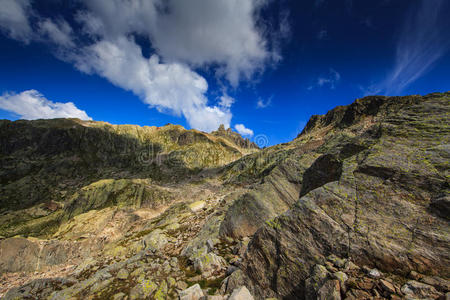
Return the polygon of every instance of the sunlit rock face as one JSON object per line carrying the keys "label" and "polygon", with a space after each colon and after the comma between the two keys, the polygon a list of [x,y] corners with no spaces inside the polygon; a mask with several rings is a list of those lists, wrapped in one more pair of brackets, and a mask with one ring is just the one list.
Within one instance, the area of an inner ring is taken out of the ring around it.
{"label": "sunlit rock face", "polygon": [[223,126],[210,134],[173,125],[145,127],[68,119],[25,121],[0,121],[0,294],[7,298],[88,299],[197,299],[204,296],[214,299],[265,299],[270,297],[291,299],[442,298],[450,290],[449,221],[450,93],[436,93],[425,96],[390,97],[368,97],[356,100],[353,104],[335,108],[325,115],[312,117],[301,134],[291,142],[262,149]]}
{"label": "sunlit rock face", "polygon": [[254,293],[262,296],[303,297],[308,290],[305,281],[310,277],[313,265],[326,265],[328,255],[335,255],[350,260],[360,266],[376,267],[384,272],[407,276],[412,272],[424,273],[448,278],[450,274],[449,239],[450,228],[448,220],[442,213],[447,210],[443,196],[449,193],[448,167],[450,130],[448,124],[450,94],[433,94],[423,97],[370,97],[358,100],[350,106],[337,108],[324,116],[313,117],[303,132],[293,143],[300,143],[304,140],[320,138],[324,143],[315,151],[322,153],[303,174],[301,191],[297,202],[289,210],[268,222],[255,233],[245,256],[242,269],[254,286]]}

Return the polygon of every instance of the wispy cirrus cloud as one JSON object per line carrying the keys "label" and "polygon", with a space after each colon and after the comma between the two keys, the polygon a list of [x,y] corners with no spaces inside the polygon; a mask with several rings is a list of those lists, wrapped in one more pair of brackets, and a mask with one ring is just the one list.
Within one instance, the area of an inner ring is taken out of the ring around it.
{"label": "wispy cirrus cloud", "polygon": [[450,24],[449,20],[444,15],[445,10],[450,8],[449,2],[445,0],[423,0],[416,4],[413,4],[406,17],[399,31],[396,48],[395,63],[392,69],[384,80],[378,83],[374,84],[363,90],[364,94],[374,94],[381,93],[389,95],[400,94],[411,84],[431,70],[437,61],[450,50],[450,36],[449,32]]}
{"label": "wispy cirrus cloud", "polygon": [[268,98],[264,100],[263,98],[259,97],[256,104],[256,108],[261,109],[269,107],[272,103],[273,95]]}
{"label": "wispy cirrus cloud", "polygon": [[332,68],[330,68],[328,74],[323,76],[321,76],[317,79],[315,84],[309,86],[307,89],[310,90],[314,89],[314,88],[327,86],[331,89],[335,89],[337,85],[341,78],[341,74]]}

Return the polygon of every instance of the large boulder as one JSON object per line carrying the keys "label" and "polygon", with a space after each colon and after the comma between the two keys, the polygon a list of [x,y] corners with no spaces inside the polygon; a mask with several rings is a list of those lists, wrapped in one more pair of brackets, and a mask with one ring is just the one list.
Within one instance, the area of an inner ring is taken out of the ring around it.
{"label": "large boulder", "polygon": [[179,293],[179,299],[182,300],[200,300],[203,296],[204,298],[204,294],[199,284],[196,284],[180,292]]}

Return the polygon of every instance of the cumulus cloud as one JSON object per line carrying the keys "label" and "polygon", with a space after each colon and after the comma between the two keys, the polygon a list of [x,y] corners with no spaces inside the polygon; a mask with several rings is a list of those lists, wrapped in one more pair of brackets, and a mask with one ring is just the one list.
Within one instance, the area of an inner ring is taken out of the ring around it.
{"label": "cumulus cloud", "polygon": [[32,36],[32,30],[28,20],[31,9],[31,5],[29,0],[0,0],[0,29],[8,34],[11,38],[23,41],[28,44]]}
{"label": "cumulus cloud", "polygon": [[365,89],[365,94],[372,94],[383,93],[388,95],[399,94],[408,86],[419,78],[426,74],[433,66],[450,48],[450,41],[448,38],[448,30],[450,23],[444,13],[450,6],[448,1],[442,0],[428,1],[430,0],[422,0],[417,5],[413,5],[408,13],[400,30],[398,36],[396,51],[395,65],[384,80]]}
{"label": "cumulus cloud", "polygon": [[254,133],[253,130],[250,129],[245,127],[245,125],[241,124],[236,124],[235,127],[236,131],[243,136],[253,136]]}
{"label": "cumulus cloud", "polygon": [[158,55],[153,55],[148,59],[143,57],[141,49],[131,38],[120,37],[113,41],[102,40],[84,49],[82,54],[73,57],[76,67],[83,72],[97,74],[107,79],[112,83],[139,96],[145,103],[161,112],[173,113],[178,116],[183,115],[187,120],[190,126],[201,130],[210,131],[217,129],[220,124],[230,124],[232,114],[228,108],[207,106],[208,99],[204,95],[208,88],[206,80],[186,66],[179,63],[161,63]]}
{"label": "cumulus cloud", "polygon": [[[148,105],[163,112],[185,117],[191,127],[208,131],[216,129],[221,124],[229,127],[232,116],[231,109],[234,99],[224,94],[216,105],[209,103],[206,94],[208,87],[207,81],[194,70],[198,68],[212,68],[219,80],[223,77],[235,88],[241,80],[249,80],[257,73],[263,71],[266,65],[280,60],[279,43],[277,33],[265,38],[261,29],[257,27],[260,10],[268,4],[269,0],[174,0],[170,1],[152,0],[119,0],[101,1],[81,0],[81,8],[74,12],[74,19],[78,24],[72,28],[65,19],[50,20],[40,17],[37,12],[33,12],[37,32],[31,37],[38,41],[49,41],[59,46],[56,53],[59,58],[72,63],[81,71],[102,76],[117,86],[133,92]],[[135,41],[136,36],[149,42],[153,53],[148,57],[143,54],[140,44]],[[288,31],[287,13],[279,23],[279,36],[283,37]],[[23,15],[31,15],[29,4],[25,6],[26,0],[18,0],[21,5]],[[16,0],[0,0],[11,5]],[[10,22],[1,28],[8,28]],[[25,25],[29,22],[25,17]]]}
{"label": "cumulus cloud", "polygon": [[92,120],[85,111],[79,109],[71,102],[62,103],[60,102],[53,102],[47,99],[36,90],[27,90],[18,94],[12,93],[4,93],[0,98],[0,108],[18,115],[21,119],[30,119],[28,120],[39,119],[64,118],[78,118],[84,120]]}
{"label": "cumulus cloud", "polygon": [[[127,1],[123,0],[97,1],[84,0],[85,5],[89,9],[78,13],[78,20],[82,21],[86,32],[111,38],[132,33],[140,34],[148,37],[160,56],[167,61],[175,61],[185,63],[195,67],[201,67],[213,64],[218,64],[217,74],[222,75],[235,87],[242,78],[249,79],[255,72],[263,70],[266,62],[272,58],[274,49],[268,49],[267,42],[256,27],[256,18],[260,9],[266,5],[268,1],[258,0],[189,0],[175,0],[168,2],[163,2],[158,0],[144,1],[139,0]],[[281,20],[280,33],[282,36],[287,29],[286,20]]]}

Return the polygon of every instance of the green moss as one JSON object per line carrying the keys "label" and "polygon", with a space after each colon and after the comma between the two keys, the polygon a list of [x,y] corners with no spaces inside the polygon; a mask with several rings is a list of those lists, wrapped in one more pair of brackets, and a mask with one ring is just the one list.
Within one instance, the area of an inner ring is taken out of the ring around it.
{"label": "green moss", "polygon": [[280,230],[281,229],[281,225],[278,221],[277,218],[276,218],[266,221],[266,224],[271,227],[277,230]]}

